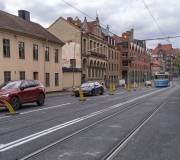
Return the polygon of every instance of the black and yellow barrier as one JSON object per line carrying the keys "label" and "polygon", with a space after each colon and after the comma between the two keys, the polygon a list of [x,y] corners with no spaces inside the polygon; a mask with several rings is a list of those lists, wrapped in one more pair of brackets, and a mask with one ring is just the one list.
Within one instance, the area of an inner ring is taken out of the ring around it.
{"label": "black and yellow barrier", "polygon": [[131,90],[131,86],[132,85],[128,84],[127,89],[128,92],[132,91]]}
{"label": "black and yellow barrier", "polygon": [[142,84],[138,83],[138,89],[141,90],[141,85]]}
{"label": "black and yellow barrier", "polygon": [[81,88],[79,88],[79,93],[80,97],[79,101],[85,101],[87,99],[85,99]]}
{"label": "black and yellow barrier", "polygon": [[11,103],[10,105],[6,100],[1,100],[1,102],[3,102],[5,104],[9,111],[10,112],[5,115],[15,115],[19,114],[19,112],[15,112],[12,106],[11,107]]}
{"label": "black and yellow barrier", "polygon": [[115,84],[113,84],[113,91],[117,90],[116,89]]}
{"label": "black and yellow barrier", "polygon": [[110,88],[109,95],[114,95],[113,90],[113,85],[111,83]]}
{"label": "black and yellow barrier", "polygon": [[75,87],[72,87],[72,91],[71,96],[75,96]]}
{"label": "black and yellow barrier", "polygon": [[127,88],[125,83],[124,86],[124,90],[128,89]]}

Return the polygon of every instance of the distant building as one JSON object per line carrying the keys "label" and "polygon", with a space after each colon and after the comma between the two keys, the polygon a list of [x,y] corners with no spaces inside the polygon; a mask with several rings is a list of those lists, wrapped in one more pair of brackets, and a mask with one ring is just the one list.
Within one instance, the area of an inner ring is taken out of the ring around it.
{"label": "distant building", "polygon": [[118,45],[119,42],[121,42],[121,38],[118,36],[114,34],[109,30],[109,26],[105,27],[107,28],[102,28],[102,31],[106,38],[108,46],[108,65],[107,76],[107,80],[108,84],[119,84],[119,80],[122,79],[122,58],[120,48]]}
{"label": "distant building", "polygon": [[171,73],[173,75],[178,75],[179,71],[178,70],[173,64],[174,59],[176,58],[179,52],[179,48],[175,48],[175,49],[172,48],[172,44],[158,44],[158,45],[152,52],[152,57],[154,61],[155,59],[161,63],[163,68],[163,71],[167,71]]}
{"label": "distant building", "polygon": [[62,39],[67,44],[63,48],[63,62],[62,62],[65,67],[63,70],[63,75],[64,79],[63,82],[63,86],[66,87],[78,86],[82,83],[88,81],[99,81],[100,83],[105,82],[107,73],[108,58],[107,60],[108,52],[108,47],[107,42],[102,32],[98,17],[97,16],[95,21],[87,22],[86,17],[82,23],[77,16],[75,19],[68,17],[66,21],[65,19],[61,17],[55,21],[48,29],[51,33],[58,37]]}
{"label": "distant building", "polygon": [[139,83],[144,81],[147,80],[151,79],[151,50],[147,49],[146,46],[145,41],[141,40],[134,39],[134,31],[132,28],[130,31],[126,31],[126,32],[122,34],[121,42],[118,44],[121,46],[122,58],[122,78],[126,80],[127,83],[139,82]]}
{"label": "distant building", "polygon": [[19,12],[19,16],[15,16],[6,12],[0,11],[0,39],[1,43],[0,52],[0,72],[1,76],[0,81],[1,84],[5,82],[10,80],[29,79],[38,79],[46,88],[46,92],[62,90],[62,63],[61,65],[62,57],[62,47],[64,44],[62,41],[49,32],[47,30],[37,23],[30,21],[30,14],[28,11],[20,10]]}

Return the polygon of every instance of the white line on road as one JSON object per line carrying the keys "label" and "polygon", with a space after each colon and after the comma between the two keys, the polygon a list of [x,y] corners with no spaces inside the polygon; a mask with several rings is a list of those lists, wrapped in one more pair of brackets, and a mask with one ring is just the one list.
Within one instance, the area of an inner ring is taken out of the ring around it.
{"label": "white line on road", "polygon": [[[63,106],[69,105],[72,103],[66,103],[64,104],[58,105],[45,108],[43,108],[35,110],[24,112],[20,113],[21,115],[30,113],[35,112],[47,110],[57,108]],[[0,119],[7,118],[11,116],[3,116],[5,117],[0,117]]]}
{"label": "white line on road", "polygon": [[83,116],[84,117],[77,118],[75,119],[64,123],[50,128],[39,132],[28,136],[11,142],[6,144],[1,144],[0,148],[0,152],[4,152],[5,151],[21,145],[31,141],[33,140],[41,137],[56,131],[69,126],[79,122],[95,116],[108,111],[129,103],[145,97],[161,91],[166,89],[168,88],[165,88],[145,95],[129,100],[122,103],[117,104],[109,107],[105,109],[100,110],[96,112],[91,113],[91,114]]}

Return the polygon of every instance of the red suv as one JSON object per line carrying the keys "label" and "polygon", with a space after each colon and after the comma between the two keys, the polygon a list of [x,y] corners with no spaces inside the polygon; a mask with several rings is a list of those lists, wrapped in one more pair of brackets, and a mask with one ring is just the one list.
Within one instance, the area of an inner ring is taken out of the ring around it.
{"label": "red suv", "polygon": [[[31,102],[35,102],[40,106],[44,105],[45,99],[45,87],[37,80],[18,80],[16,81],[10,81],[5,83],[0,86],[0,101],[1,100],[5,100],[12,105],[11,106],[15,109],[13,110],[17,110],[22,104]],[[0,102],[0,107],[5,106],[1,101]]]}

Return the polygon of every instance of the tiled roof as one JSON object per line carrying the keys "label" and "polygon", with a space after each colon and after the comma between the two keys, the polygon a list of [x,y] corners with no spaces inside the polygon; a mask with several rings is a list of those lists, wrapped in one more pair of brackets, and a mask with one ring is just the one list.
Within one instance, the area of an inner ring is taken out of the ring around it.
{"label": "tiled roof", "polygon": [[172,48],[172,44],[165,44],[161,45],[163,44],[158,44],[158,46],[152,51],[152,55],[157,55],[157,53],[161,50],[166,54],[176,54],[176,56],[179,52],[179,49],[178,48],[174,49]]}
{"label": "tiled roof", "polygon": [[58,43],[63,45],[65,43],[63,42],[48,31],[43,27],[40,24],[25,20],[17,16],[4,12],[0,10],[0,29],[5,29],[10,31],[14,31],[25,34],[38,37],[47,40]]}

